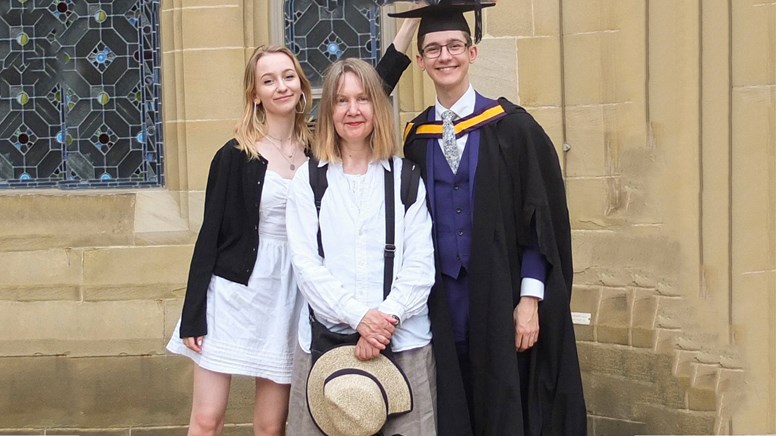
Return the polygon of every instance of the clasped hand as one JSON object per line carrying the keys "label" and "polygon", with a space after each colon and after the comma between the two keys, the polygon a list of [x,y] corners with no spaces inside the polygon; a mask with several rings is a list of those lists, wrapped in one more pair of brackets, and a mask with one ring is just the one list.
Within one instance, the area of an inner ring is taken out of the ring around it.
{"label": "clasped hand", "polygon": [[358,360],[369,360],[375,357],[389,345],[396,328],[396,321],[392,316],[379,311],[375,309],[369,309],[365,316],[361,320],[356,329],[360,336],[359,340],[356,345],[355,355]]}

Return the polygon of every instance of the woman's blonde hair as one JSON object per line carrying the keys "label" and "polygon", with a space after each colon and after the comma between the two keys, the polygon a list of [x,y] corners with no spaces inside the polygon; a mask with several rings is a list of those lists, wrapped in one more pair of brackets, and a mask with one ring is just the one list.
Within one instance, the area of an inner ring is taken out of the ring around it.
{"label": "woman's blonde hair", "polygon": [[349,71],[358,77],[364,89],[366,96],[373,106],[373,130],[370,135],[369,142],[372,152],[372,158],[376,160],[386,159],[397,153],[395,130],[392,110],[389,99],[383,88],[383,82],[374,68],[366,62],[355,58],[338,60],[327,69],[323,81],[322,94],[318,110],[319,114],[316,124],[316,139],[312,149],[315,156],[320,160],[336,162],[341,160],[339,145],[340,138],[335,129],[333,119],[333,111],[340,85],[341,78]]}
{"label": "woman's blonde hair", "polygon": [[306,147],[309,147],[312,137],[307,121],[312,101],[311,85],[304,73],[300,64],[297,59],[288,48],[277,46],[260,46],[253,53],[245,68],[244,77],[244,112],[241,120],[235,128],[235,137],[238,142],[238,148],[247,154],[249,159],[257,159],[259,155],[254,144],[266,136],[266,113],[263,105],[254,103],[256,84],[256,75],[257,63],[262,56],[269,53],[282,53],[289,57],[300,80],[302,95],[297,101],[293,136]]}

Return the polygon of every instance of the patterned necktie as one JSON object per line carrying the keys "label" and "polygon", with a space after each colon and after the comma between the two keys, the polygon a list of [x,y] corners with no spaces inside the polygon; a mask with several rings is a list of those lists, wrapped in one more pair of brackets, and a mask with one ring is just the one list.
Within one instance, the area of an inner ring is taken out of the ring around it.
{"label": "patterned necktie", "polygon": [[456,136],[454,131],[453,122],[456,116],[454,112],[446,109],[441,115],[443,122],[443,134],[442,138],[443,146],[443,152],[448,163],[453,173],[456,174],[460,161],[459,151],[456,142]]}

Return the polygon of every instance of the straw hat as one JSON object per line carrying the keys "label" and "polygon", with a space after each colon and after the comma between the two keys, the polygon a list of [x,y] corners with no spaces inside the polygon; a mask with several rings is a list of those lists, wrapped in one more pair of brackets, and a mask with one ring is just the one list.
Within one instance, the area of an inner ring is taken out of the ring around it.
{"label": "straw hat", "polygon": [[405,375],[393,361],[381,354],[377,357],[368,361],[361,361],[355,358],[355,346],[348,345],[335,348],[323,354],[312,367],[307,382],[307,403],[313,421],[324,434],[331,436],[370,436],[379,432],[390,415],[406,413],[412,410],[412,397],[410,385]]}

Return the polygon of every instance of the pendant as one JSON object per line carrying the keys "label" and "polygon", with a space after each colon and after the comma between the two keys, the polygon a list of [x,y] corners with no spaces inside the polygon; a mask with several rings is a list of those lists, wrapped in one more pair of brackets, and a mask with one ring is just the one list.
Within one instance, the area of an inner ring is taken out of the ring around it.
{"label": "pendant", "polygon": [[290,170],[293,171],[297,168],[296,167],[292,162],[290,165]]}

